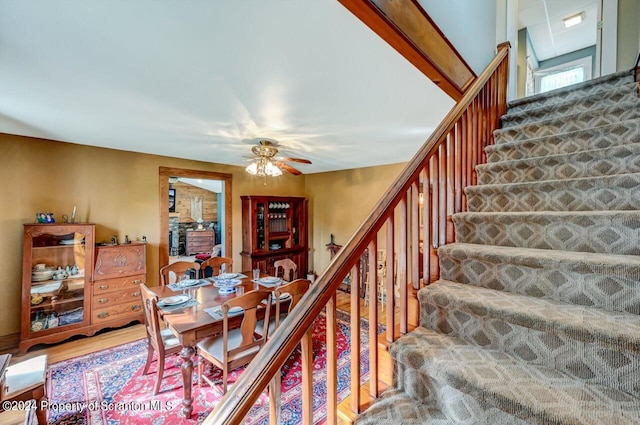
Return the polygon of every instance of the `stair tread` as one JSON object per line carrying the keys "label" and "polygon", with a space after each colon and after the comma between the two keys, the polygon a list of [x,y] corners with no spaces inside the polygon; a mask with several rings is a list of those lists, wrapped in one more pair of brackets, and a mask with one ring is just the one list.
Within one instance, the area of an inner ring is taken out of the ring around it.
{"label": "stair tread", "polygon": [[551,262],[556,268],[571,269],[577,268],[586,269],[595,266],[614,269],[621,271],[620,265],[624,264],[630,267],[640,267],[640,256],[618,254],[582,252],[531,248],[518,248],[502,246],[474,244],[458,242],[442,246],[438,249],[439,253],[443,253],[460,250],[473,254],[474,253],[491,256],[507,257],[510,264],[521,264],[530,266],[541,265]]}
{"label": "stair tread", "polygon": [[444,280],[439,280],[422,289],[419,296],[422,303],[427,299],[431,302],[447,308],[465,311],[471,314],[493,317],[521,326],[542,331],[547,331],[553,329],[554,333],[564,333],[578,340],[588,342],[599,340],[607,344],[624,346],[640,352],[640,316],[633,314],[577,305],[543,298],[538,298]]}
{"label": "stair tread", "polygon": [[415,425],[428,423],[430,425],[452,425],[458,423],[451,420],[439,408],[420,403],[404,392],[395,388],[390,388],[378,397],[374,405],[359,416],[355,423],[359,425],[365,425],[370,424],[377,425],[387,423],[397,425]]}
{"label": "stair tread", "polygon": [[592,216],[596,217],[600,216],[604,217],[611,216],[640,217],[640,211],[636,210],[615,210],[611,211],[536,211],[514,212],[462,212],[451,215],[455,217],[477,218],[485,216],[492,217],[496,217],[501,216],[507,218],[511,218],[519,220],[526,216],[541,217],[557,217],[559,218],[575,216],[587,217]]}
{"label": "stair tread", "polygon": [[507,103],[507,109],[512,108],[529,103],[534,103],[546,98],[552,98],[561,94],[579,90],[587,87],[596,86],[604,82],[633,76],[633,70],[624,70],[618,72],[596,78],[580,83],[564,87],[543,93],[533,95],[517,99],[512,100]]}
{"label": "stair tread", "polygon": [[602,158],[610,158],[611,154],[623,152],[632,155],[636,155],[640,154],[640,143],[630,143],[627,144],[602,148],[590,149],[577,152],[555,154],[539,157],[507,160],[477,165],[477,169],[486,172],[498,172],[514,168],[518,169],[552,165],[556,166],[560,163],[576,163],[580,156],[592,156],[591,161]]}
{"label": "stair tread", "polygon": [[[577,102],[574,98],[569,100],[564,100],[553,105],[543,104],[538,107],[525,110],[518,110],[511,112],[508,109],[507,112],[502,118],[503,121],[513,121],[532,114],[537,114],[545,111],[549,111],[555,109],[564,109],[573,105]],[[633,95],[637,89],[637,84],[632,81],[628,82],[612,88],[608,90],[594,93],[590,93],[580,98],[583,100],[593,100],[597,101],[602,99],[604,93],[608,97],[614,94],[628,94]]]}
{"label": "stair tread", "polygon": [[555,179],[532,181],[501,183],[494,183],[478,184],[464,188],[465,192],[470,193],[478,191],[488,190],[505,189],[505,190],[539,186],[552,186],[559,183],[568,184],[579,184],[587,182],[599,182],[605,185],[610,181],[622,178],[640,178],[640,172],[634,172],[632,173],[627,173],[603,175],[594,176],[559,179]]}
{"label": "stair tread", "polygon": [[[590,110],[578,112],[566,115],[543,119],[539,121],[524,123],[508,127],[495,130],[494,135],[498,136],[504,133],[517,133],[522,132],[530,127],[537,127],[553,125],[561,125],[570,122],[588,121],[587,117],[601,118],[605,115],[611,114],[611,111],[605,111],[601,108],[594,108]],[[640,110],[640,100],[637,99],[633,100],[628,100],[615,104],[616,109],[614,115],[618,118],[621,114],[625,114],[624,119],[616,120],[619,121],[637,118]]]}
{"label": "stair tread", "polygon": [[627,393],[599,384],[587,383],[551,368],[531,364],[498,350],[486,349],[423,327],[419,327],[396,342],[391,349],[393,357],[399,362],[409,365],[422,375],[433,377],[469,394],[473,394],[506,412],[537,423],[602,425],[607,424],[638,423],[640,419],[640,400]]}

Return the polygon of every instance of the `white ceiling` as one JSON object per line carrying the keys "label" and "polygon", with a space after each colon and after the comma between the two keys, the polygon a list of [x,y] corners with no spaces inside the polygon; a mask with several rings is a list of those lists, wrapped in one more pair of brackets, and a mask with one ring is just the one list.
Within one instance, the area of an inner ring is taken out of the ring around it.
{"label": "white ceiling", "polygon": [[251,146],[263,137],[279,141],[282,155],[311,159],[313,165],[295,164],[304,174],[401,162],[408,160],[451,108],[453,101],[335,0],[244,0],[240,1],[186,0],[34,0],[26,1],[0,0],[0,132],[103,147],[244,166]]}
{"label": "white ceiling", "polygon": [[[592,46],[596,44],[597,9],[598,0],[519,0],[518,6],[519,10],[519,29],[527,27],[531,41],[538,60],[541,61],[578,50],[583,48]],[[563,19],[575,15],[584,11],[584,22],[568,29],[564,27]]]}

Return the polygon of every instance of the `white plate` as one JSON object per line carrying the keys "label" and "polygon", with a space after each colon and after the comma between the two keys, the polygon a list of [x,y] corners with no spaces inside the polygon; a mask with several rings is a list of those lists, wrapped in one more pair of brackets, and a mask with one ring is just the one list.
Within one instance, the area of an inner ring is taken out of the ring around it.
{"label": "white plate", "polygon": [[188,296],[184,295],[175,295],[177,296],[173,296],[161,299],[158,301],[158,305],[161,306],[171,306],[180,304],[184,303],[190,299]]}
{"label": "white plate", "polygon": [[231,279],[229,280],[217,280],[214,282],[214,286],[225,289],[232,288],[241,284],[243,280],[239,279]]}
{"label": "white plate", "polygon": [[200,283],[200,280],[196,279],[184,279],[186,280],[179,281],[177,285],[177,286],[182,287],[188,287],[196,285]]}
{"label": "white plate", "polygon": [[72,239],[70,240],[61,240],[59,241],[60,245],[70,245],[79,244],[83,242],[83,240],[76,240]]}
{"label": "white plate", "polygon": [[228,314],[238,314],[243,312],[244,311],[242,307],[238,306],[234,306],[236,307],[231,307],[228,312]]}
{"label": "white plate", "polygon": [[281,279],[277,277],[264,277],[260,279],[261,284],[262,283],[276,283],[280,281]]}
{"label": "white plate", "polygon": [[[284,293],[280,295],[280,300],[283,301],[288,299],[292,297],[291,296],[289,293]],[[275,297],[272,297],[272,304],[275,304],[276,302],[276,301]],[[262,304],[266,304],[266,301],[264,300],[263,299]]]}
{"label": "white plate", "polygon": [[236,273],[221,273],[220,275],[216,276],[216,278],[226,280],[235,278],[239,275]]}

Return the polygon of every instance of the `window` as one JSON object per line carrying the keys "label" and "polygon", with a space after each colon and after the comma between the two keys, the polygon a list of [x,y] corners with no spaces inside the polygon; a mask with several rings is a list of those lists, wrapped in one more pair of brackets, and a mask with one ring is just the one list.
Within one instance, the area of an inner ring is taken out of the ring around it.
{"label": "window", "polygon": [[542,93],[585,81],[591,79],[592,57],[588,56],[583,58],[552,67],[543,69],[534,70],[535,80],[535,89],[536,93]]}

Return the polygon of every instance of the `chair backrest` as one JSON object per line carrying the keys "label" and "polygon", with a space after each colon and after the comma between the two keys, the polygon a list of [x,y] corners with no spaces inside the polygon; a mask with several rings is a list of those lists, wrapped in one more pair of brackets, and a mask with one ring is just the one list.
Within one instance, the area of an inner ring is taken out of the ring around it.
{"label": "chair backrest", "polygon": [[[285,280],[289,282],[295,280],[297,277],[297,264],[290,259],[284,259],[273,262],[276,276],[280,276]],[[283,270],[281,276],[279,271],[281,267]]]}
{"label": "chair backrest", "polygon": [[[279,323],[281,314],[289,314],[297,304],[309,288],[312,283],[306,279],[297,279],[289,283],[278,287],[274,292],[276,299],[276,310],[275,314],[276,328],[279,327]],[[287,301],[287,299],[282,300],[281,296],[285,294],[290,294],[289,304],[285,312],[281,313],[281,301]]]}
{"label": "chair backrest", "polygon": [[161,268],[160,270],[161,280],[161,285],[167,285],[175,282],[180,280],[187,270],[191,269],[200,270],[200,264],[195,262],[187,261],[177,261]]}
{"label": "chair backrest", "polygon": [[221,273],[224,268],[224,272],[228,273],[232,271],[232,267],[233,261],[231,258],[219,257],[213,257],[200,263],[200,278],[206,278],[205,273],[207,268],[210,267],[212,268],[212,276],[216,276]]}
{"label": "chair backrest", "polygon": [[157,295],[152,291],[143,283],[140,286],[140,290],[145,316],[145,322],[149,343],[155,348],[158,353],[162,353],[164,349],[164,345],[160,333],[160,327],[157,303],[158,299]]}
{"label": "chair backrest", "polygon": [[[232,366],[246,364],[256,355],[261,346],[265,344],[268,337],[270,308],[271,304],[272,291],[268,290],[257,290],[248,292],[241,296],[233,298],[225,302],[221,306],[221,310],[223,314],[223,348],[224,362]],[[234,307],[241,307],[244,311],[240,329],[242,340],[238,346],[232,349],[229,349],[227,336],[230,330],[229,323],[229,310]],[[264,325],[262,330],[256,329],[258,322],[258,312],[264,309]]]}

